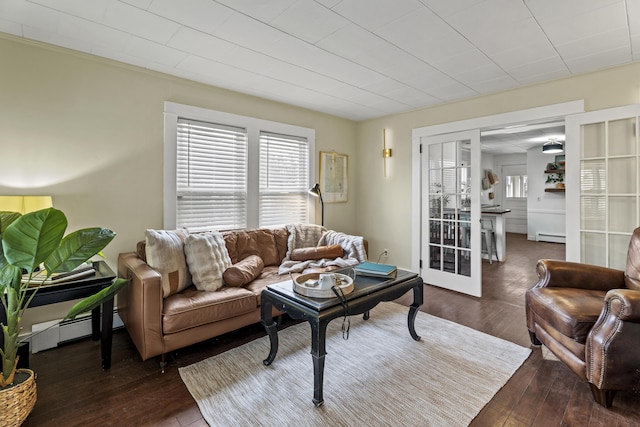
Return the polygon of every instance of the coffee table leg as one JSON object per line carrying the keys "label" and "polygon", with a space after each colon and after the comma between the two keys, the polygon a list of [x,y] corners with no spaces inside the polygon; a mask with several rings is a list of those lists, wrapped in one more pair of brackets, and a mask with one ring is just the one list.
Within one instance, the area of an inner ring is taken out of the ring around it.
{"label": "coffee table leg", "polygon": [[270,341],[270,351],[268,357],[262,363],[267,366],[271,364],[275,358],[278,350],[278,338],[277,323],[273,320],[272,309],[272,303],[263,297],[261,303],[261,322],[267,331]]}
{"label": "coffee table leg", "polygon": [[413,288],[414,296],[414,300],[409,309],[408,320],[408,328],[412,338],[417,341],[420,341],[421,337],[416,334],[415,327],[415,320],[419,308],[423,302],[423,285],[419,284]]}
{"label": "coffee table leg", "polygon": [[312,339],[312,347],[311,352],[313,360],[314,372],[314,393],[313,402],[316,407],[323,405],[323,385],[324,363],[326,352],[326,330],[328,322],[313,320],[310,320]]}

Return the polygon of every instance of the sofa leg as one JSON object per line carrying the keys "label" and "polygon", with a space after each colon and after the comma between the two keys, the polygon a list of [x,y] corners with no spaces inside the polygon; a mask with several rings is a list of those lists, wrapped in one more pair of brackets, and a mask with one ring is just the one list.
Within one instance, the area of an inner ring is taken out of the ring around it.
{"label": "sofa leg", "polygon": [[615,392],[614,390],[603,390],[599,389],[593,384],[589,383],[594,399],[597,403],[607,408],[611,407]]}
{"label": "sofa leg", "polygon": [[161,373],[165,374],[165,369],[168,363],[167,362],[167,355],[166,353],[162,353],[160,357],[160,363]]}
{"label": "sofa leg", "polygon": [[535,333],[536,332],[528,331],[532,345],[537,346],[541,346],[542,344],[537,338],[537,337]]}

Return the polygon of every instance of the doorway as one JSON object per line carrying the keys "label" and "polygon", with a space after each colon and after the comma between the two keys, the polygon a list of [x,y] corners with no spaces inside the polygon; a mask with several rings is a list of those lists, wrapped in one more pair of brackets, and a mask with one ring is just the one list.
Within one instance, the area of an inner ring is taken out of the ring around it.
{"label": "doorway", "polygon": [[[584,112],[584,101],[574,101],[565,103],[485,117],[414,129],[412,133],[412,236],[412,268],[426,277],[430,277],[426,269],[426,261],[428,257],[424,250],[425,227],[428,230],[429,224],[424,222],[424,190],[423,171],[421,167],[422,159],[421,145],[425,138],[468,130],[489,130],[508,127],[525,123],[533,123],[547,121],[556,118],[563,118],[568,115]],[[441,278],[436,281],[430,279],[428,283],[448,289],[452,289],[448,280]],[[472,209],[480,209],[481,199],[472,200]],[[471,247],[472,256],[481,252],[481,247]],[[460,292],[481,296],[461,289],[453,289]]]}

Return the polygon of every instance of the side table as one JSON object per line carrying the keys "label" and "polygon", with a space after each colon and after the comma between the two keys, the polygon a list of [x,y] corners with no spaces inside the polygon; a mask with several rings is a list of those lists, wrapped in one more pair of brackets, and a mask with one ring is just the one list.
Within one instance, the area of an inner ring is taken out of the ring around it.
{"label": "side table", "polygon": [[[112,284],[117,276],[103,260],[92,263],[96,271],[95,275],[63,283],[41,286],[31,302],[28,308],[85,298]],[[91,314],[92,336],[93,341],[101,340],[101,363],[102,369],[109,369],[111,364],[113,316],[114,299],[110,298],[99,307],[93,309]],[[7,324],[6,313],[4,306],[0,303],[0,322]],[[0,348],[4,343],[4,337],[0,333]]]}

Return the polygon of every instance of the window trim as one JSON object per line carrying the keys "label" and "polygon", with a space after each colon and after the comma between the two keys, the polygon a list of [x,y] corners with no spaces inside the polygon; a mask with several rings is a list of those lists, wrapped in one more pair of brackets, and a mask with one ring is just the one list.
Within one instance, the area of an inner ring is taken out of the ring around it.
{"label": "window trim", "polygon": [[[308,184],[310,189],[314,184],[316,158],[315,147],[315,129],[308,128],[203,108],[165,101],[164,106],[164,155],[163,182],[164,186],[163,195],[163,229],[176,229],[176,200],[177,196],[176,181],[177,123],[179,117],[224,124],[247,129],[248,146],[247,228],[257,228],[259,219],[258,205],[259,189],[259,139],[261,131],[306,137],[309,145],[309,171]],[[309,221],[315,224],[315,205],[314,200],[309,200]]]}

